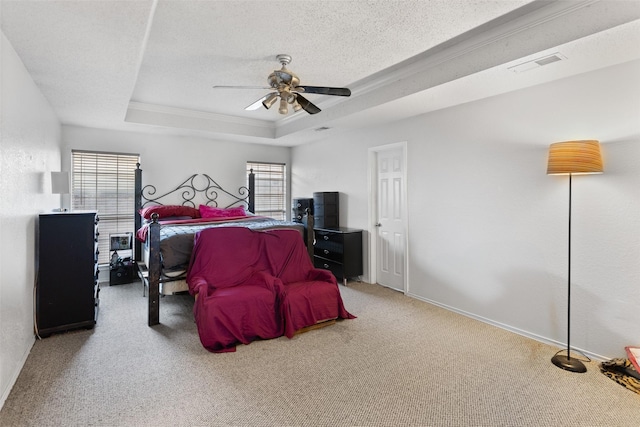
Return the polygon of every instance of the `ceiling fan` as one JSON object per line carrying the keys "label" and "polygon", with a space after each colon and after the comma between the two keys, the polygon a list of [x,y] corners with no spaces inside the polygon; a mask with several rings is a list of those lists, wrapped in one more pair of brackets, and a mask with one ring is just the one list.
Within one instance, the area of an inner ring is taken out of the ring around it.
{"label": "ceiling fan", "polygon": [[274,70],[268,77],[269,87],[241,86],[213,86],[213,88],[270,89],[274,90],[245,108],[245,110],[255,110],[263,106],[268,110],[279,98],[280,102],[278,112],[283,115],[288,113],[290,104],[295,112],[302,109],[311,114],[315,114],[322,111],[301,94],[306,93],[347,97],[351,95],[351,91],[347,88],[341,88],[299,85],[300,81],[297,75],[290,71],[286,67],[292,60],[291,56],[284,54],[280,54],[275,57],[282,65],[281,70]]}

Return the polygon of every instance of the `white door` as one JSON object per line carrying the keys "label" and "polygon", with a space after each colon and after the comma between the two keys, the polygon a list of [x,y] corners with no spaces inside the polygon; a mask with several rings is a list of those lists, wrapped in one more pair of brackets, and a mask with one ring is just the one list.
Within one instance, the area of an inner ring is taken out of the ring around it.
{"label": "white door", "polygon": [[377,219],[376,226],[377,230],[376,249],[376,280],[379,284],[405,292],[405,256],[406,240],[405,208],[406,204],[405,197],[405,156],[403,147],[396,147],[377,152]]}

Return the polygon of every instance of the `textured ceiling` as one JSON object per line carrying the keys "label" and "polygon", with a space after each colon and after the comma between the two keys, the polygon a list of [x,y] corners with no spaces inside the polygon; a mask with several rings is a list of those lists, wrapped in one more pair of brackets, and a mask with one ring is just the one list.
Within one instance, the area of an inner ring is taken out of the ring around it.
{"label": "textured ceiling", "polygon": [[[104,128],[141,130],[293,146],[319,137],[315,129],[324,125],[335,130],[397,119],[640,57],[640,1],[567,1],[559,2],[512,0],[348,1],[168,1],[164,0],[94,1],[0,1],[0,18],[3,31],[63,123]],[[311,117],[302,111],[282,117],[275,107],[245,112],[244,108],[269,92],[261,89],[213,89],[214,85],[264,86],[269,72],[280,67],[274,56],[283,52],[294,57],[289,67],[305,85],[351,87],[352,98],[306,95],[324,111]],[[568,60],[525,73],[513,73],[505,67],[559,49]]]}
{"label": "textured ceiling", "polygon": [[289,68],[298,74],[303,84],[329,86],[346,86],[413,56],[518,7],[528,1],[475,1],[463,0],[413,1],[383,1],[293,1],[173,2],[160,1],[157,6],[135,89],[132,97],[133,101],[275,121],[281,118],[275,111],[244,112],[244,108],[263,95],[265,90],[212,90],[211,85],[266,85],[269,72],[280,67],[275,57],[282,52],[294,58]]}

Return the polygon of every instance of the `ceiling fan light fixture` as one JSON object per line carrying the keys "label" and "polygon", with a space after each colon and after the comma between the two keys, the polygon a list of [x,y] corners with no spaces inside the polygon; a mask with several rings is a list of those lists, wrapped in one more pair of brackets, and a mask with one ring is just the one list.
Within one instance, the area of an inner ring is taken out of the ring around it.
{"label": "ceiling fan light fixture", "polygon": [[281,114],[286,115],[288,112],[288,104],[286,99],[285,98],[281,98],[280,102],[280,106],[278,112]]}
{"label": "ceiling fan light fixture", "polygon": [[[288,104],[293,104],[295,101],[296,103],[296,97],[293,93],[287,92],[286,95],[286,99]],[[281,93],[281,97],[283,96]]]}
{"label": "ceiling fan light fixture", "polygon": [[262,103],[265,108],[268,109],[275,103],[278,97],[278,94],[276,93],[271,93],[264,99]]}
{"label": "ceiling fan light fixture", "polygon": [[[302,93],[308,93],[321,95],[340,96],[347,97],[351,95],[350,89],[346,88],[342,88],[318,86],[300,86],[300,81],[297,75],[290,71],[286,67],[291,61],[291,56],[282,54],[277,56],[277,60],[282,64],[281,70],[274,70],[268,77],[269,87],[263,88],[273,90],[244,109],[250,111],[259,109],[262,104],[267,110],[271,108],[278,98],[280,98],[280,104],[278,110],[279,114],[286,115],[289,111],[289,103],[292,107],[293,113],[302,110],[310,114],[317,114],[322,110],[304,97]],[[242,88],[250,88],[254,89],[260,87],[246,86],[215,86],[213,87]]]}

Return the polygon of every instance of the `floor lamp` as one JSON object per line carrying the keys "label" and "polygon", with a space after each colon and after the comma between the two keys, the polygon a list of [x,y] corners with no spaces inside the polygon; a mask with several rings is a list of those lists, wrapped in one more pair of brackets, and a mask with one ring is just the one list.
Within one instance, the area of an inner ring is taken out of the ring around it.
{"label": "floor lamp", "polygon": [[551,144],[549,150],[547,175],[569,175],[569,203],[568,250],[568,273],[567,328],[567,355],[561,355],[562,350],[552,357],[552,363],[558,367],[568,371],[582,373],[587,371],[586,367],[580,360],[571,357],[570,346],[570,319],[571,297],[571,196],[572,174],[595,174],[604,172],[599,142],[594,140],[583,140],[579,141],[568,141]]}

